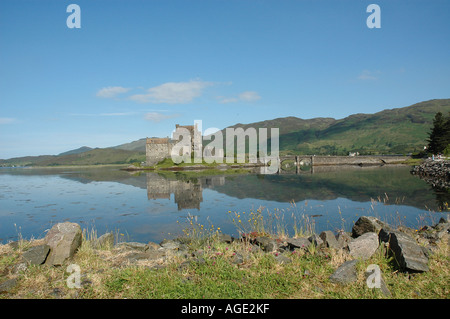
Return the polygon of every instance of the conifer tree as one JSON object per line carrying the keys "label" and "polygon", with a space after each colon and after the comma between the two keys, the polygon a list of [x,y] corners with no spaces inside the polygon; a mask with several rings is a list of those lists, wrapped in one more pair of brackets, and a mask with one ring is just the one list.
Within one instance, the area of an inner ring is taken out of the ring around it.
{"label": "conifer tree", "polygon": [[435,154],[442,153],[450,143],[450,114],[445,118],[442,113],[437,112],[433,121],[433,126],[429,134],[428,145],[428,152]]}

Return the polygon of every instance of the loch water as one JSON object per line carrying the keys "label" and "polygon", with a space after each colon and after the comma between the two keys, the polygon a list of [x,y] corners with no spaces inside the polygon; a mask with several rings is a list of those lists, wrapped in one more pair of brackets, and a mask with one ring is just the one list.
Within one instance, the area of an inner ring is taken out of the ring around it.
{"label": "loch water", "polygon": [[257,213],[263,214],[268,227],[281,227],[289,236],[294,234],[294,222],[299,228],[304,220],[317,231],[343,229],[349,232],[354,222],[362,215],[375,216],[388,223],[416,228],[437,222],[446,211],[441,208],[450,201],[450,192],[443,190],[437,190],[419,178],[410,174],[410,166],[357,167],[334,167],[330,166],[302,171],[298,174],[220,174],[210,176],[169,172],[162,174],[151,172],[132,173],[111,167],[95,168],[0,168],[0,244],[19,239],[42,238],[55,223],[67,221],[79,223],[84,230],[96,232],[98,236],[110,230],[127,241],[156,242],[181,235],[191,220],[207,229],[219,229],[223,233],[238,237],[240,226],[248,230],[247,222]]}

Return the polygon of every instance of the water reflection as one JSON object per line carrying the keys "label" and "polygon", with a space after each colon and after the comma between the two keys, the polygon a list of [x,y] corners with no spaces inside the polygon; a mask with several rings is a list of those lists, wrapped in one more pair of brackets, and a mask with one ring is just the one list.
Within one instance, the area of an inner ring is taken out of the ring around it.
{"label": "water reflection", "polygon": [[174,196],[174,202],[178,205],[178,210],[187,209],[195,209],[200,210],[200,204],[203,200],[203,188],[212,188],[226,184],[225,183],[225,176],[217,176],[197,178],[184,178],[180,176],[170,179],[156,173],[146,173],[147,183],[147,197],[149,200],[154,199],[170,199],[172,193]]}
{"label": "water reflection", "polygon": [[[338,212],[350,223],[358,215],[375,213],[381,216],[405,216],[411,225],[417,225],[418,216],[434,211],[450,200],[450,192],[434,189],[424,181],[410,174],[409,167],[316,167],[313,171],[288,174],[276,174],[268,175],[252,173],[238,175],[228,174],[209,176],[195,175],[191,172],[133,173],[110,168],[48,169],[0,169],[0,242],[16,238],[19,231],[25,238],[32,236],[39,238],[55,223],[67,220],[87,225],[94,224],[99,233],[118,228],[131,235],[134,241],[161,240],[178,229],[177,222],[191,212],[200,218],[211,218],[211,222],[220,226],[227,234],[237,229],[229,222],[228,211],[248,211],[263,206],[272,211],[276,209],[289,211],[291,203],[296,203],[298,213],[324,216],[317,219],[316,227],[325,230],[331,226],[340,224]],[[15,224],[22,228],[17,230]]]}
{"label": "water reflection", "polygon": [[208,188],[231,197],[239,199],[250,198],[285,203],[312,200],[324,201],[344,198],[358,202],[367,202],[375,200],[386,205],[404,205],[426,210],[439,210],[450,201],[450,193],[436,189],[409,173],[409,167],[381,167],[326,166],[313,168],[315,170],[303,171],[298,174],[252,174],[199,177],[187,177],[181,173],[172,174],[168,176],[155,173],[147,173],[147,199],[171,199],[172,193],[179,210],[188,209],[195,209],[200,210],[200,204],[203,200],[203,189]]}

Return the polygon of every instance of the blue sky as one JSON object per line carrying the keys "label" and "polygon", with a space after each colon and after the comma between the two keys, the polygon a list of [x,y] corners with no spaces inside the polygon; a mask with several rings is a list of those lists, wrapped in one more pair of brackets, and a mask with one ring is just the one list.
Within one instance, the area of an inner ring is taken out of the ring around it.
{"label": "blue sky", "polygon": [[[309,0],[195,0],[101,1],[63,0],[43,1],[1,0],[0,5],[0,159],[29,155],[55,154],[86,145],[92,147],[109,147],[146,137],[170,135],[176,123],[186,125],[202,119],[204,129],[214,127],[221,128],[238,123],[248,123],[281,117],[294,116],[306,119],[317,117],[343,118],[354,113],[373,113],[390,108],[402,107],[426,100],[450,97],[450,0],[412,1],[344,0],[336,1]],[[372,3],[378,4],[381,10],[381,28],[368,29],[366,7]],[[72,3],[79,5],[81,12],[81,28],[68,28],[66,22],[70,14],[65,9]]]}

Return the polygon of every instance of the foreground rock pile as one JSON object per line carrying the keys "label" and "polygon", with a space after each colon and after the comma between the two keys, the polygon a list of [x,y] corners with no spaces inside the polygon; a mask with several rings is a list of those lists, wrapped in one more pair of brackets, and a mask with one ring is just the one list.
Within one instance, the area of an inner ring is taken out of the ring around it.
{"label": "foreground rock pile", "polygon": [[[281,265],[292,262],[287,253],[302,250],[307,253],[327,254],[330,250],[336,250],[346,255],[345,262],[339,266],[329,278],[330,281],[339,284],[348,284],[357,281],[357,263],[361,260],[367,260],[379,249],[380,245],[384,245],[388,256],[392,258],[395,268],[403,272],[429,272],[428,259],[439,241],[443,241],[448,245],[449,241],[450,223],[448,217],[442,217],[437,225],[423,227],[419,230],[402,227],[394,229],[389,225],[374,217],[368,216],[361,216],[354,225],[351,233],[340,232],[336,234],[330,231],[325,231],[320,234],[307,237],[280,239],[275,239],[268,236],[246,237],[235,239],[228,235],[220,235],[219,240],[225,242],[241,241],[246,243],[250,249],[234,253],[231,263],[242,264],[253,252],[272,254]],[[97,239],[89,241],[92,248],[109,261],[112,267],[125,267],[131,265],[159,268],[164,267],[176,257],[181,261],[179,267],[183,267],[193,263],[204,263],[204,250],[200,249],[194,250],[190,249],[189,238],[179,238],[172,240],[165,240],[158,244],[151,242],[147,243],[129,242],[116,243],[114,233],[107,233]],[[54,225],[43,240],[37,240],[38,245],[33,245],[22,253],[20,261],[8,270],[14,275],[12,279],[0,282],[0,293],[13,289],[17,281],[17,275],[31,265],[46,265],[53,267],[68,265],[82,244],[82,230],[78,224],[66,222]],[[381,290],[387,297],[391,294],[382,280]],[[7,245],[18,246],[17,241]],[[371,274],[366,273],[366,277]]]}
{"label": "foreground rock pile", "polygon": [[442,188],[450,188],[450,160],[427,160],[420,165],[414,166],[411,172],[414,175],[416,175],[423,179],[427,182],[435,187]]}

